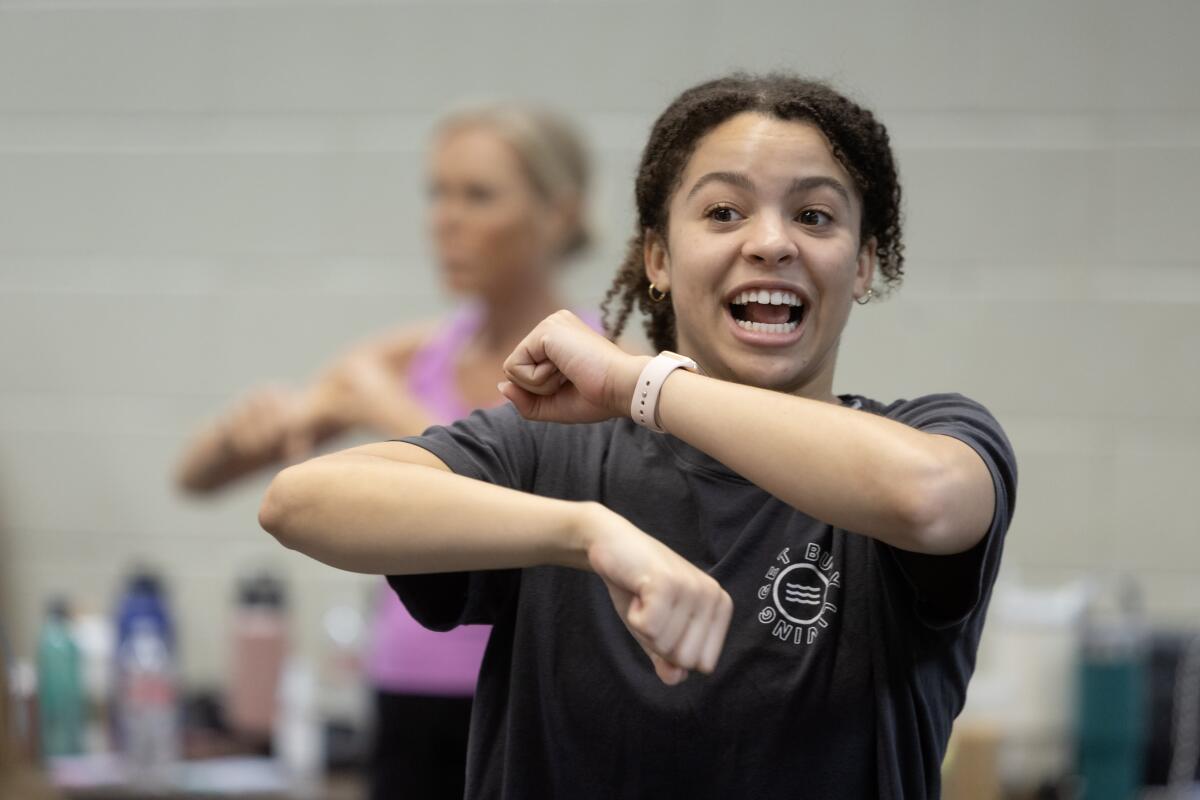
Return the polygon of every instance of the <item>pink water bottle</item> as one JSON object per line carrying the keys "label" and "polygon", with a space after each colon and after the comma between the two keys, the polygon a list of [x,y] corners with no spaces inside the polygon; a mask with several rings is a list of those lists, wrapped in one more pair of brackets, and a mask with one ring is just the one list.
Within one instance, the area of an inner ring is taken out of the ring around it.
{"label": "pink water bottle", "polygon": [[228,716],[231,727],[247,743],[264,747],[269,743],[275,718],[279,683],[287,648],[287,623],[283,585],[278,579],[264,573],[243,581],[239,587],[238,602],[232,625],[231,666],[227,699]]}

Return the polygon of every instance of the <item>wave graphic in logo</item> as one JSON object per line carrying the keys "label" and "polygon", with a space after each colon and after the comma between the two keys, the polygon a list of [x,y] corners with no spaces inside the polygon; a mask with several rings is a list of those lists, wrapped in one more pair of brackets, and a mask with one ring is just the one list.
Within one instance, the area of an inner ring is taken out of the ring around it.
{"label": "wave graphic in logo", "polygon": [[806,625],[814,623],[821,615],[826,604],[829,581],[814,565],[806,563],[797,563],[785,568],[776,578],[773,590],[775,605],[782,616],[792,623]]}
{"label": "wave graphic in logo", "polygon": [[785,599],[791,602],[809,605],[820,605],[822,601],[824,593],[822,588],[793,583],[785,583]]}

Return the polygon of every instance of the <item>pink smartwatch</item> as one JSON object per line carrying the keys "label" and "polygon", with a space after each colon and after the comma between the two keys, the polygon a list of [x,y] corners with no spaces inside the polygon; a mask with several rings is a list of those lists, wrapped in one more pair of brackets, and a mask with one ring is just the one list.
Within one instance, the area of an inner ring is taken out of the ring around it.
{"label": "pink smartwatch", "polygon": [[661,389],[666,379],[674,370],[682,368],[699,373],[699,367],[695,361],[685,356],[669,351],[662,351],[645,366],[639,377],[631,403],[630,414],[635,422],[658,433],[667,433],[658,420],[658,404]]}

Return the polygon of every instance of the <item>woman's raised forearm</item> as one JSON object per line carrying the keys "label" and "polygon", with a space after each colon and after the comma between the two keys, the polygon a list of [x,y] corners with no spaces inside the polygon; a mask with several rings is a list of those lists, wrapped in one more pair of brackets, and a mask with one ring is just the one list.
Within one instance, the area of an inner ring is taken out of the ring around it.
{"label": "woman's raised forearm", "polygon": [[[388,443],[320,457],[281,471],[268,489],[259,514],[260,524],[286,546],[332,566],[351,571],[378,574],[405,574],[519,567],[552,564],[588,569],[583,520],[587,504],[544,498],[474,480],[419,461],[432,458],[424,451],[410,444]],[[387,453],[410,453],[418,463],[372,454],[381,448]]]}
{"label": "woman's raised forearm", "polygon": [[281,472],[270,485],[260,512],[260,523],[286,546],[335,567],[364,573],[411,574],[558,565],[593,571],[605,582],[617,612],[649,656],[663,682],[678,683],[690,669],[712,672],[719,657],[733,609],[731,598],[715,579],[616,513],[595,502],[574,502],[541,497],[455,475],[430,453],[414,445],[396,442],[366,446],[311,460]]}
{"label": "woman's raised forearm", "polygon": [[882,416],[854,411],[831,404],[678,371],[664,384],[660,402],[661,420],[671,433],[710,455],[784,501],[823,521],[878,538],[903,549],[935,553],[959,552],[972,546],[986,531],[994,509],[991,477],[979,457],[966,445],[949,437],[927,434]]}
{"label": "woman's raised forearm", "polygon": [[[993,513],[994,491],[988,467],[969,445],[951,437],[925,433],[881,416],[844,409],[830,403],[677,370],[663,382],[658,400],[658,419],[670,433],[710,455],[786,503],[826,523],[874,537],[906,550],[938,554],[968,550],[985,535]],[[567,311],[554,313],[535,328],[505,362],[506,381],[500,390],[527,419],[561,422],[589,422],[627,415],[649,359],[626,354]]]}

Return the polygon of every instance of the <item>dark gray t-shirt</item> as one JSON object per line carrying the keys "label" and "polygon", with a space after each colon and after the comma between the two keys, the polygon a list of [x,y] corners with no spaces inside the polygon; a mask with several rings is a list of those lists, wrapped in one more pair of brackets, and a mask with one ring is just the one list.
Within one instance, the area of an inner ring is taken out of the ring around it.
{"label": "dark gray t-shirt", "polygon": [[847,395],[843,401],[923,430],[957,437],[977,450],[993,476],[997,510],[986,538],[966,554],[941,557],[916,555],[823,523],[789,506],[679,439],[650,432],[626,419],[579,425],[528,422],[506,405],[407,440],[437,455],[457,474],[549,497],[602,502],[716,578],[733,599],[734,612],[724,651],[714,675],[691,674],[679,687],[664,686],[616,614],[602,580],[592,573],[557,567],[388,578],[416,620],[437,631],[475,622],[494,625],[476,692],[468,760],[468,798],[801,797],[805,798],[932,797],[939,795],[939,769],[953,720],[962,706],[1015,498],[1017,464],[1000,425],[982,406],[960,395],[940,394],[886,405]]}

